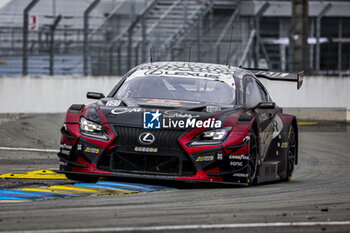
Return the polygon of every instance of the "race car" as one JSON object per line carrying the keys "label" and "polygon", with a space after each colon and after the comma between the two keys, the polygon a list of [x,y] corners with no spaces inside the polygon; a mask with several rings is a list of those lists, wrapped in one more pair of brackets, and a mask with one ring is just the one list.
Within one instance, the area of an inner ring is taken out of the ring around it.
{"label": "race car", "polygon": [[89,105],[73,104],[67,111],[65,121],[61,131],[62,136],[58,156],[60,161],[59,171],[71,179],[87,181],[106,176],[202,182],[217,182],[248,186],[257,183],[291,179],[295,166],[298,162],[298,129],[296,116],[285,114],[272,100],[268,92],[258,79],[263,78],[274,80],[297,82],[298,90],[302,83],[303,73],[272,72],[265,70],[257,70],[216,64],[188,62],[157,62],[139,65],[128,72],[111,91],[106,97],[102,93],[88,92],[86,97],[99,100]]}

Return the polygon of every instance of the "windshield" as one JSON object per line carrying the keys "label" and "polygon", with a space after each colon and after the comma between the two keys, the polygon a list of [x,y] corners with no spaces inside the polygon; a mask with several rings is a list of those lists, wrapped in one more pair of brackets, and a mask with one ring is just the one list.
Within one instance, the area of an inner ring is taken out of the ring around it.
{"label": "windshield", "polygon": [[114,96],[118,99],[123,98],[142,98],[163,99],[182,100],[195,101],[210,102],[222,104],[232,104],[234,100],[235,96],[234,88],[223,82],[211,79],[175,77],[147,77],[144,76],[140,77],[131,77],[126,80]]}

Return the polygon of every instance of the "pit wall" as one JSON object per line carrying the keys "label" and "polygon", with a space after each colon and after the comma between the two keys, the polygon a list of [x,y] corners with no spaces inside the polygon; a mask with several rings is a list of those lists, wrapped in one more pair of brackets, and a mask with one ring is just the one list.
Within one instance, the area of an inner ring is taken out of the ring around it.
{"label": "pit wall", "polygon": [[[120,77],[100,77],[48,76],[28,77],[0,77],[0,113],[58,113],[65,112],[71,104],[88,104],[95,101],[86,99],[86,95],[87,91],[92,91],[101,92],[107,95],[120,79]],[[273,81],[261,79],[273,99],[279,106],[289,108],[293,107],[302,108],[306,107],[329,108],[344,108],[350,110],[350,78],[330,77],[305,77],[303,85],[300,90],[296,90],[296,83]]]}

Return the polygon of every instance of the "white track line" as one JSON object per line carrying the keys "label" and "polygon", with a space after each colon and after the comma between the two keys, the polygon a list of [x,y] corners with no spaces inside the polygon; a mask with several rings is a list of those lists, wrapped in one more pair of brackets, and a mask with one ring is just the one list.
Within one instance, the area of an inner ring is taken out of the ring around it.
{"label": "white track line", "polygon": [[33,230],[15,231],[6,231],[9,233],[20,233],[18,232],[27,233],[57,233],[61,232],[65,233],[84,232],[123,232],[130,231],[128,232],[136,231],[134,232],[145,231],[153,231],[176,230],[183,230],[206,229],[231,228],[246,228],[269,227],[279,227],[312,226],[321,226],[350,225],[350,221],[331,221],[327,222],[282,222],[260,223],[253,223],[231,224],[193,225],[186,225],[164,226],[138,227],[122,227],[100,228],[84,228],[62,229]]}
{"label": "white track line", "polygon": [[46,149],[30,148],[21,148],[5,147],[0,147],[0,150],[17,151],[22,151],[37,152],[41,152],[58,153],[59,151],[60,150],[50,149]]}

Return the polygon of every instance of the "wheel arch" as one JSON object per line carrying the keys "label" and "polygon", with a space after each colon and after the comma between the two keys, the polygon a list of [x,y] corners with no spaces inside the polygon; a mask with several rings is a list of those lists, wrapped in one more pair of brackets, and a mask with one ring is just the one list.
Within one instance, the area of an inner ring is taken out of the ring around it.
{"label": "wheel arch", "polygon": [[299,149],[298,151],[299,145],[298,141],[299,143],[298,127],[297,118],[293,115],[285,114],[281,114],[281,117],[284,123],[284,129],[288,130],[287,132],[286,130],[287,135],[286,135],[288,138],[288,133],[290,126],[291,126],[294,128],[295,132],[296,148],[296,152],[295,165],[299,164],[298,163]]}

